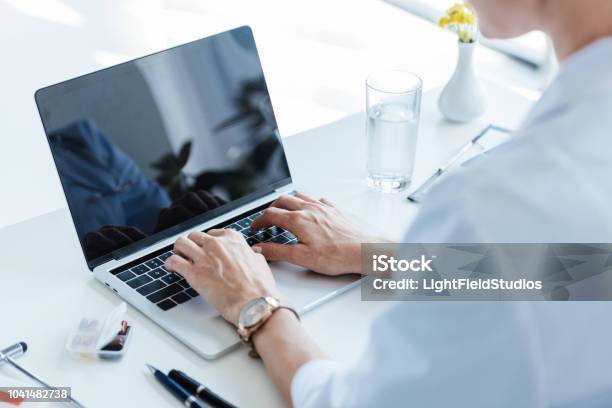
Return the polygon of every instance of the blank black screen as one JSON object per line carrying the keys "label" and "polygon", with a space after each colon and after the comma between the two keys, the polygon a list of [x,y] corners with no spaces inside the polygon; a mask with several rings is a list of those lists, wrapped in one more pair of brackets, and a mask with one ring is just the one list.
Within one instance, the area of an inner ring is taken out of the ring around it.
{"label": "blank black screen", "polygon": [[85,255],[90,264],[120,249],[133,248],[136,243],[151,242],[162,235],[234,208],[243,200],[270,191],[272,186],[287,182],[290,176],[261,66],[251,30],[246,26],[203,39],[45,88],[37,92],[36,99],[47,137]]}

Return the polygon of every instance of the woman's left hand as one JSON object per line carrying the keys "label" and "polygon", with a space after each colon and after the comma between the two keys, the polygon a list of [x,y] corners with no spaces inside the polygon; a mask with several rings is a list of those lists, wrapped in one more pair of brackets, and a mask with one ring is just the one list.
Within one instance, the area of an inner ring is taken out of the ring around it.
{"label": "woman's left hand", "polygon": [[263,255],[254,252],[247,244],[243,236],[239,232],[229,229],[212,230],[207,233],[199,232],[192,232],[186,237],[178,238],[174,246],[174,255],[166,259],[166,268],[182,275],[195,290],[216,309],[229,322],[237,326],[239,313],[244,305],[251,300],[258,297],[268,296],[279,297],[275,281],[270,269]]}

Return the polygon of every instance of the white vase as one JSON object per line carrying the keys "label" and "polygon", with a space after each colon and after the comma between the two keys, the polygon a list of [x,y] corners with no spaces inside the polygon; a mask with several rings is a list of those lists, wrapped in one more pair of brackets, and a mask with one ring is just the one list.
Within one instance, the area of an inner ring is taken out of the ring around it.
{"label": "white vase", "polygon": [[457,65],[453,75],[443,90],[438,100],[438,104],[440,111],[447,119],[457,122],[468,122],[480,116],[485,112],[487,104],[487,99],[484,87],[476,74],[474,69],[473,56],[477,43],[465,43],[458,41],[459,55]]}

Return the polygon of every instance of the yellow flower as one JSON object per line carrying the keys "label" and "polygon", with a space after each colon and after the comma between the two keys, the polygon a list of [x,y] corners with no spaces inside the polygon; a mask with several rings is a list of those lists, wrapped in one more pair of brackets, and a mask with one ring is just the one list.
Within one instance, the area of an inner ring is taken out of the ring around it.
{"label": "yellow flower", "polygon": [[476,20],[475,11],[469,3],[465,2],[455,4],[447,10],[446,14],[439,19],[438,24],[441,28],[449,28],[457,33],[461,41],[466,42],[472,42],[474,39],[473,34],[476,30]]}
{"label": "yellow flower", "polygon": [[447,10],[447,12],[450,16],[451,15],[459,13],[463,13],[466,8],[465,4],[459,3],[457,3],[455,4]]}

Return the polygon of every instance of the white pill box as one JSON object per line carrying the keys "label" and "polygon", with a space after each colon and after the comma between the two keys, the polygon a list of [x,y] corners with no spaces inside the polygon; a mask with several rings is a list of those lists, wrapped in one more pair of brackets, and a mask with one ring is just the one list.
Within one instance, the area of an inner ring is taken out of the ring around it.
{"label": "white pill box", "polygon": [[109,360],[121,359],[126,350],[133,333],[133,326],[125,319],[127,307],[124,301],[106,316],[101,318],[97,317],[83,317],[76,328],[69,336],[66,343],[66,348],[71,355],[78,358]]}

